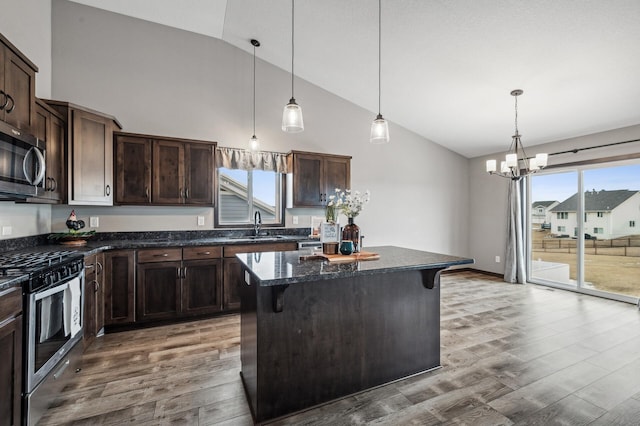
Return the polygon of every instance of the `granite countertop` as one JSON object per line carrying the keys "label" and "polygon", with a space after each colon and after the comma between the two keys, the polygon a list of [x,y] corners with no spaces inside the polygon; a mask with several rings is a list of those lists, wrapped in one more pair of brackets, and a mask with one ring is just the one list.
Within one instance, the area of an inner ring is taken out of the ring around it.
{"label": "granite countertop", "polygon": [[[234,245],[263,244],[285,242],[296,242],[314,240],[307,235],[297,234],[281,234],[275,232],[271,235],[261,235],[257,237],[242,235],[232,231],[227,232],[231,235],[223,235],[221,231],[213,236],[195,234],[186,232],[164,233],[122,233],[110,234],[118,237],[113,239],[103,238],[94,240],[90,239],[86,246],[66,246],[49,242],[15,250],[11,250],[7,252],[51,252],[72,251],[86,256],[108,250],[174,247],[205,246],[210,245]],[[28,279],[28,274],[23,275],[6,277],[0,276],[0,291],[21,285]]]}
{"label": "granite countertop", "polygon": [[378,253],[381,258],[377,260],[357,261],[346,263],[334,263],[324,260],[301,260],[300,256],[304,254],[312,254],[311,250],[280,252],[242,253],[236,255],[243,264],[248,268],[256,282],[261,286],[274,286],[363,275],[412,270],[432,269],[474,263],[473,259],[416,250],[391,246],[367,247],[367,251]]}

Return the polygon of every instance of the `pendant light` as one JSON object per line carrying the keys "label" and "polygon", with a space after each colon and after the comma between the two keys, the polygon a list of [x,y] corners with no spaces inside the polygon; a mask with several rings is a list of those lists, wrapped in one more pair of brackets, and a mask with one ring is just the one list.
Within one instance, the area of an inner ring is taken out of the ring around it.
{"label": "pendant light", "polygon": [[378,108],[378,114],[372,124],[370,138],[370,143],[375,144],[381,144],[388,143],[390,139],[389,134],[388,122],[383,117],[381,113],[381,0],[378,0],[379,5],[378,40]]}
{"label": "pendant light", "polygon": [[292,29],[291,33],[292,37],[291,42],[292,49],[291,74],[291,90],[292,94],[288,104],[284,108],[282,122],[282,130],[289,133],[296,133],[304,130],[304,125],[301,107],[296,102],[294,96],[294,0],[292,0]]}
{"label": "pendant light", "polygon": [[[497,171],[497,163],[495,159],[487,160],[486,165],[486,170],[489,174],[511,179],[518,180],[525,176],[536,172],[547,166],[548,154],[544,153],[539,153],[534,157],[528,158],[524,149],[518,129],[518,96],[523,95],[523,90],[517,89],[510,92],[515,99],[515,133],[512,137],[512,141],[508,153],[506,154],[505,161],[501,161],[500,171]],[[519,167],[521,162],[524,168]]]}
{"label": "pendant light", "polygon": [[260,42],[255,39],[251,39],[251,43],[253,46],[253,135],[250,140],[249,145],[250,151],[258,151],[260,148],[260,142],[256,136],[255,125],[256,93],[256,47],[260,47]]}

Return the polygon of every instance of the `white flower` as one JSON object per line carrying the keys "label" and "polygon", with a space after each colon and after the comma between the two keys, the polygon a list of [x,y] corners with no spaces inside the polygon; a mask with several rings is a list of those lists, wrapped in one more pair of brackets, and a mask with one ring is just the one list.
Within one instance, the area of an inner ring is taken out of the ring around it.
{"label": "white flower", "polygon": [[370,192],[368,190],[363,193],[357,190],[352,192],[351,189],[342,190],[336,187],[336,194],[329,197],[330,201],[328,205],[330,206],[334,206],[348,217],[352,218],[357,216],[362,210],[365,204],[369,202],[370,198]]}

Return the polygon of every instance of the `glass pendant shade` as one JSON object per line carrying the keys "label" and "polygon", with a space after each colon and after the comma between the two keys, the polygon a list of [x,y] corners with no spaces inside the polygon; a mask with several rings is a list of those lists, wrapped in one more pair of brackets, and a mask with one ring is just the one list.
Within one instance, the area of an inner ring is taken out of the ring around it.
{"label": "glass pendant shade", "polygon": [[370,142],[373,144],[381,144],[388,143],[390,139],[389,134],[388,122],[383,118],[381,114],[378,114],[376,118],[373,122],[371,127]]}
{"label": "glass pendant shade", "polygon": [[260,143],[258,138],[254,135],[253,135],[250,140],[249,143],[249,147],[251,151],[258,151],[260,147]]}
{"label": "glass pendant shade", "polygon": [[495,159],[491,159],[486,161],[486,172],[491,173],[496,171],[497,169],[497,163]]}
{"label": "glass pendant shade", "polygon": [[289,133],[295,133],[303,131],[304,127],[302,111],[301,107],[297,104],[294,98],[291,98],[288,104],[284,107],[282,121],[282,130]]}
{"label": "glass pendant shade", "polygon": [[539,168],[543,168],[547,166],[548,158],[548,154],[546,153],[540,153],[536,154],[535,159],[536,163]]}

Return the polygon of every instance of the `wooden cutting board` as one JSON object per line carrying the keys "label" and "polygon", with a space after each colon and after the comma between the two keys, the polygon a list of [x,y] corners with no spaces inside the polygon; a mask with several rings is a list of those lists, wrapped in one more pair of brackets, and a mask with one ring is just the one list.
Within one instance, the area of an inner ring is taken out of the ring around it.
{"label": "wooden cutting board", "polygon": [[375,260],[380,259],[380,255],[376,253],[363,251],[362,252],[349,255],[316,253],[309,255],[301,255],[300,258],[302,260],[326,260],[332,263],[362,261]]}

